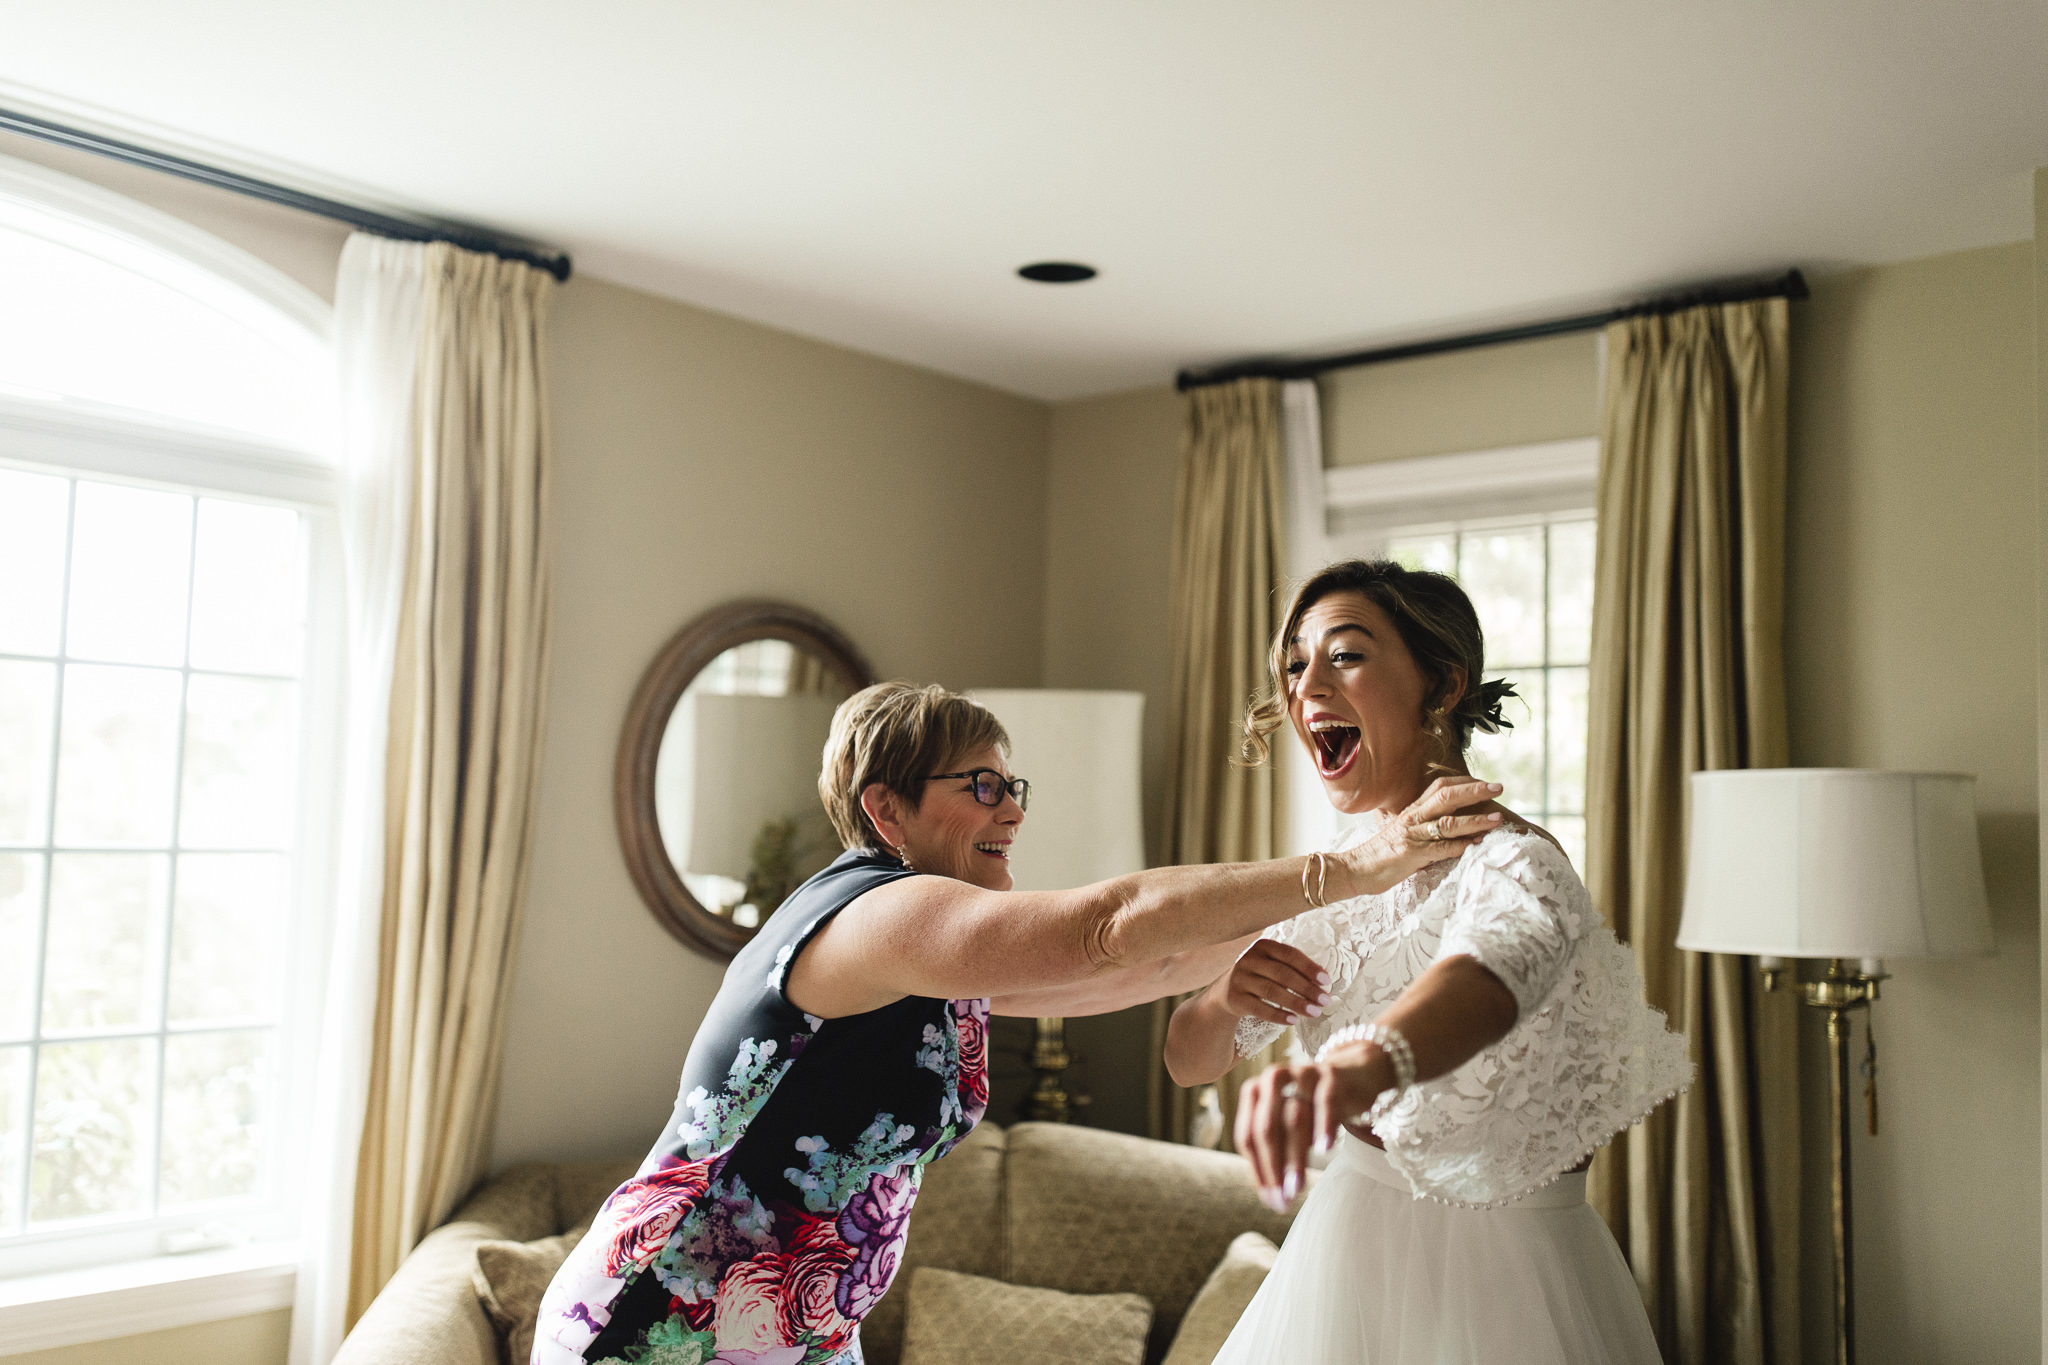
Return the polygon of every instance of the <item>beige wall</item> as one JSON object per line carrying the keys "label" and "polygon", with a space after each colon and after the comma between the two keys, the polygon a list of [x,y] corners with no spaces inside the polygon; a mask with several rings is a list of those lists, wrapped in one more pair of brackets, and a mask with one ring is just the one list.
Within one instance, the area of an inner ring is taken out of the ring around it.
{"label": "beige wall", "polygon": [[[2032,250],[2025,243],[1819,278],[1811,302],[1794,309],[1787,640],[1794,763],[1974,772],[1998,948],[1996,957],[1952,963],[1898,961],[1871,1018],[1880,1041],[1882,1134],[1852,1140],[1859,1348],[1866,1362],[2033,1360],[2040,1355],[2040,1118],[2035,577],[2036,556]],[[1805,1038],[1808,1355],[1827,1342],[1825,1050],[1814,1017]]]}
{"label": "beige wall", "polygon": [[1597,435],[1597,341],[1594,334],[1583,333],[1334,371],[1319,380],[1327,461],[1335,467]]}
{"label": "beige wall", "polygon": [[670,1113],[683,1056],[724,967],[671,939],[650,916],[628,878],[614,830],[610,774],[629,695],[664,640],[699,612],[737,596],[779,596],[824,613],[864,649],[881,675],[967,686],[1037,686],[1042,672],[1048,409],[1041,404],[580,277],[558,295],[550,338],[555,444],[553,650],[534,863],[513,996],[494,1162],[642,1154]]}

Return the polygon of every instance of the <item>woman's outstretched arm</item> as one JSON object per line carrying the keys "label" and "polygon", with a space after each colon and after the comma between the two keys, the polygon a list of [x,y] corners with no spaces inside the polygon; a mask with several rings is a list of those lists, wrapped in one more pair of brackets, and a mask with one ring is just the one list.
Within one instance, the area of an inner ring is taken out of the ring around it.
{"label": "woman's outstretched arm", "polygon": [[[793,1003],[825,1019],[866,1012],[907,996],[966,998],[1044,991],[1241,939],[1307,908],[1301,893],[1304,858],[1260,862],[1158,868],[1063,892],[994,892],[940,876],[905,877],[862,895],[837,915],[800,954],[786,988]],[[1328,856],[1326,896],[1330,899],[1380,892],[1433,862],[1456,856],[1499,823],[1498,813],[1459,816],[1452,813],[1490,801],[1500,790],[1493,783],[1440,779],[1406,811],[1352,850]],[[1439,819],[1442,839],[1427,839],[1418,826]]]}

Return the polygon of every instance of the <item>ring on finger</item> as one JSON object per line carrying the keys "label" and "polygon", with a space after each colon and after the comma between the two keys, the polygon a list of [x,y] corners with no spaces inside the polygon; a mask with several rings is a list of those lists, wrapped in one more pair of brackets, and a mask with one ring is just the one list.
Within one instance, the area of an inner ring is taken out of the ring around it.
{"label": "ring on finger", "polygon": [[1301,1088],[1296,1082],[1290,1081],[1283,1084],[1277,1092],[1279,1097],[1284,1100],[1295,1100],[1301,1098]]}
{"label": "ring on finger", "polygon": [[1423,823],[1421,827],[1425,832],[1425,837],[1430,841],[1440,841],[1442,837],[1439,819],[1434,818]]}

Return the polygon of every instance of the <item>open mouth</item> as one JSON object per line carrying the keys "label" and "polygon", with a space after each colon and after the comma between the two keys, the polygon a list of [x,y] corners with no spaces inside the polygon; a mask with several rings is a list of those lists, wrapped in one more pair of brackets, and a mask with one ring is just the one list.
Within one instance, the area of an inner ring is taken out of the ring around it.
{"label": "open mouth", "polygon": [[1310,736],[1314,744],[1319,774],[1325,778],[1333,778],[1342,774],[1351,764],[1360,747],[1360,732],[1357,727],[1333,718],[1319,718],[1309,723]]}
{"label": "open mouth", "polygon": [[981,842],[974,845],[976,852],[983,855],[1007,861],[1009,854],[1009,844],[1005,842]]}

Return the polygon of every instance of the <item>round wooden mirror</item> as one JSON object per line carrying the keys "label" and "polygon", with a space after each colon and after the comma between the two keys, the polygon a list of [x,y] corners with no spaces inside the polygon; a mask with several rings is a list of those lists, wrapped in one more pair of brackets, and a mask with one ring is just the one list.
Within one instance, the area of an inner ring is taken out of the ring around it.
{"label": "round wooden mirror", "polygon": [[824,619],[800,607],[773,601],[740,601],[717,608],[689,623],[670,640],[644,674],[626,718],[615,770],[615,802],[623,851],[634,882],[663,927],[687,944],[721,959],[736,954],[791,891],[841,852],[815,788],[832,712],[845,698],[873,681],[869,665],[854,645]]}

